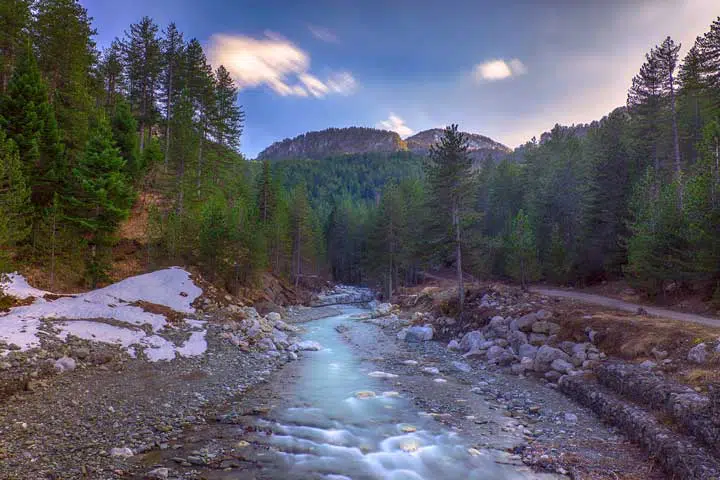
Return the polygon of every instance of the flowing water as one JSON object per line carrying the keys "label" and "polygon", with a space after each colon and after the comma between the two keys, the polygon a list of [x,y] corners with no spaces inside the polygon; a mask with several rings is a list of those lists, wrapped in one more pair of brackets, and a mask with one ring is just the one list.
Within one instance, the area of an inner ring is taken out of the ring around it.
{"label": "flowing water", "polygon": [[345,314],[308,323],[305,339],[319,342],[325,349],[307,354],[293,388],[296,405],[277,412],[272,420],[258,419],[258,426],[273,435],[258,435],[252,440],[266,442],[274,448],[265,462],[283,478],[292,479],[322,478],[333,479],[516,479],[533,477],[515,467],[495,463],[492,452],[469,449],[458,435],[446,430],[429,416],[415,410],[411,402],[388,389],[386,382],[368,375],[361,362],[335,329],[360,309],[344,308]]}
{"label": "flowing water", "polygon": [[[410,400],[391,390],[392,383],[369,375],[368,366],[343,339],[335,327],[352,321],[351,315],[365,311],[352,307],[343,307],[343,314],[305,324],[307,331],[303,339],[319,342],[325,348],[316,352],[305,352],[302,360],[287,367],[291,369],[290,378],[280,386],[275,381],[269,388],[282,391],[283,400],[270,411],[255,412],[243,426],[231,425],[232,430],[204,432],[205,440],[236,442],[242,438],[239,458],[247,460],[240,467],[226,472],[216,470],[201,478],[224,479],[299,479],[355,480],[376,479],[406,480],[427,479],[509,479],[550,478],[530,472],[526,467],[497,463],[502,452],[469,448],[458,434],[448,430],[430,416],[417,410]],[[267,393],[265,398],[250,399],[256,404],[270,398],[273,393]]]}

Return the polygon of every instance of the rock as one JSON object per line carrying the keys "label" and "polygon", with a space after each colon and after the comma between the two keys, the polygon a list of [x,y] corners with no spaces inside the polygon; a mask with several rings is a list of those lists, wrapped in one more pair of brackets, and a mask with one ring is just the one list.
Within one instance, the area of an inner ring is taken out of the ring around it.
{"label": "rock", "polygon": [[422,372],[432,375],[437,375],[440,373],[438,368],[434,367],[424,367],[423,369],[422,367]]}
{"label": "rock", "polygon": [[418,365],[418,362],[414,360],[409,359],[402,362],[403,364],[412,366],[417,365]]}
{"label": "rock", "polygon": [[518,330],[510,330],[510,331],[507,337],[507,341],[514,352],[519,353],[520,347],[524,345],[528,344],[528,339],[527,335],[523,332]]}
{"label": "rock", "polygon": [[379,371],[374,371],[369,373],[368,372],[368,376],[376,378],[380,378],[391,379],[396,378],[399,376],[398,375],[390,373]]}
{"label": "rock", "polygon": [[380,316],[385,316],[390,314],[392,310],[392,304],[388,303],[380,303],[375,309],[375,315]]}
{"label": "rock", "polygon": [[548,381],[553,382],[557,382],[560,378],[563,375],[558,372],[554,370],[550,370],[545,373],[544,376]]}
{"label": "rock", "polygon": [[447,349],[454,351],[462,351],[462,349],[459,342],[457,340],[453,339],[448,344]]}
{"label": "rock", "polygon": [[146,476],[151,479],[163,480],[168,479],[169,475],[169,470],[168,468],[160,467],[162,468],[157,468],[148,472]]}
{"label": "rock", "polygon": [[288,335],[284,332],[277,329],[273,329],[272,336],[272,340],[276,345],[281,346],[285,349],[289,344],[289,339]]}
{"label": "rock", "polygon": [[566,423],[573,424],[577,423],[578,419],[577,415],[576,415],[572,413],[565,413],[564,415],[564,419]]}
{"label": "rock", "polygon": [[535,314],[538,320],[546,320],[550,319],[553,315],[553,313],[547,310],[543,309],[540,310],[535,313],[537,314]]}
{"label": "rock", "polygon": [[573,369],[573,364],[572,364],[565,360],[558,358],[551,363],[551,368],[556,371],[561,372],[559,373],[565,374],[569,372]]}
{"label": "rock", "polygon": [[520,346],[518,350],[518,354],[521,358],[525,358],[534,359],[538,351],[538,347],[529,344],[525,344]]}
{"label": "rock", "polygon": [[397,333],[396,338],[401,341],[405,341],[409,328],[407,327],[402,329]]}
{"label": "rock", "polygon": [[495,345],[491,347],[490,347],[487,352],[487,357],[489,361],[492,361],[499,358],[504,352],[505,354],[505,349],[501,347]]}
{"label": "rock", "polygon": [[498,338],[494,340],[495,345],[499,346],[503,348],[507,347],[509,346],[509,342],[504,338]]}
{"label": "rock", "polygon": [[656,367],[657,367],[657,363],[653,361],[649,360],[645,360],[639,364],[640,367],[648,369],[652,369]]}
{"label": "rock", "polygon": [[429,324],[424,326],[417,326],[409,327],[406,333],[404,341],[411,342],[418,343],[431,340],[433,336],[433,328]]}
{"label": "rock", "polygon": [[129,448],[125,447],[115,447],[117,448],[112,448],[109,453],[111,457],[129,458],[133,456],[135,456],[134,455],[133,451]]}
{"label": "rock", "polygon": [[689,350],[687,357],[688,361],[698,364],[705,364],[708,359],[708,354],[707,347],[705,343],[701,343]]}
{"label": "rock", "polygon": [[489,362],[497,363],[499,365],[510,365],[514,359],[513,353],[509,351],[504,348],[497,346],[493,346],[488,350],[487,354],[487,358]]}
{"label": "rock", "polygon": [[533,323],[532,328],[532,332],[537,333],[552,335],[558,334],[561,329],[560,325],[549,321],[541,320]]}
{"label": "rock", "polygon": [[547,341],[547,335],[539,333],[531,333],[529,336],[529,343],[532,345],[537,346],[539,347],[544,345]]}
{"label": "rock", "polygon": [[468,373],[472,370],[469,364],[462,362],[457,361],[453,361],[452,364],[456,369],[462,372]]}
{"label": "rock", "polygon": [[[659,361],[666,359],[669,355],[667,351],[663,351],[658,349],[659,348],[654,347],[651,351],[655,358]],[[717,348],[716,346],[716,350],[717,352]]]}
{"label": "rock", "polygon": [[486,350],[481,350],[475,349],[470,351],[463,354],[463,357],[467,359],[474,358],[482,358],[486,356]]}
{"label": "rock", "polygon": [[485,338],[482,332],[476,330],[466,333],[462,338],[459,344],[461,350],[466,352],[477,348],[479,344],[485,341]]}
{"label": "rock", "polygon": [[266,351],[274,351],[278,349],[272,340],[273,339],[267,338],[269,337],[264,337],[258,342],[258,346],[261,350]]}
{"label": "rock", "polygon": [[73,355],[79,359],[81,360],[85,360],[86,358],[90,356],[90,352],[88,348],[86,347],[80,347],[75,349],[74,350]]}
{"label": "rock", "polygon": [[276,323],[282,321],[282,318],[280,314],[276,312],[271,312],[266,315],[267,320],[271,322]]}
{"label": "rock", "polygon": [[554,361],[560,359],[569,362],[570,358],[566,353],[559,349],[545,345],[539,348],[536,356],[534,360],[534,370],[537,372],[547,372],[552,368],[551,366]]}
{"label": "rock", "polygon": [[530,313],[519,318],[516,322],[517,326],[520,331],[527,332],[532,332],[532,325],[538,320],[537,313]]}
{"label": "rock", "polygon": [[574,342],[568,341],[562,341],[558,346],[560,349],[569,355],[573,356],[573,349],[576,344]]}
{"label": "rock", "polygon": [[60,372],[71,371],[75,370],[76,366],[76,363],[74,359],[66,356],[59,359],[54,362],[54,368]]}
{"label": "rock", "polygon": [[586,342],[582,343],[574,344],[570,353],[572,356],[581,357],[584,361],[587,357],[588,350],[593,347],[591,343]]}
{"label": "rock", "polygon": [[318,351],[322,349],[322,345],[315,341],[311,341],[308,340],[297,343],[297,347],[299,350],[306,351]]}
{"label": "rock", "polygon": [[489,338],[501,338],[506,337],[509,331],[509,327],[510,319],[506,319],[501,316],[494,316],[490,321],[486,328],[487,334],[485,335]]}
{"label": "rock", "polygon": [[486,350],[496,345],[496,341],[492,340],[486,340],[477,345],[477,349],[480,350]]}

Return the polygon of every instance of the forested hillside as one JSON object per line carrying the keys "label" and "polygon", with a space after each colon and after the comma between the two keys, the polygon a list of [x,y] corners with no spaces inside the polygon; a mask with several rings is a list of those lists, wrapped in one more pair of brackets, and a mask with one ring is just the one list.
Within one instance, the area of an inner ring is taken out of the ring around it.
{"label": "forested hillside", "polygon": [[[479,276],[580,284],[623,276],[654,294],[701,286],[720,300],[720,208],[720,18],[680,57],[680,47],[669,38],[649,50],[643,66],[628,87],[628,103],[594,123],[568,128],[560,127],[511,153],[485,137],[469,137],[450,127],[431,150],[412,153],[394,136],[388,145],[370,129],[332,129],[327,132],[364,131],[366,143],[380,142],[382,149],[314,160],[282,150],[283,161],[247,162],[239,152],[244,116],[230,73],[221,65],[210,66],[199,40],[185,37],[175,23],[160,27],[149,17],[142,18],[101,52],[95,43],[93,22],[77,0],[0,0],[0,267],[4,271],[27,268],[42,269],[49,288],[57,276],[88,286],[104,282],[112,271],[112,253],[131,211],[138,212],[143,269],[171,263],[194,264],[232,288],[250,282],[265,270],[297,280],[306,275],[333,275],[335,280],[383,286],[390,293],[399,285],[415,283],[421,270],[454,266]],[[501,161],[473,159],[473,152],[482,146],[504,153]]]}

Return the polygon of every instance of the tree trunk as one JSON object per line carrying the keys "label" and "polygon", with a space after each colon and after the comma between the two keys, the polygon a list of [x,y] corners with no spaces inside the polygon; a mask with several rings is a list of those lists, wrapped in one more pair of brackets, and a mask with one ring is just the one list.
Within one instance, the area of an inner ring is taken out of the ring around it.
{"label": "tree trunk", "polygon": [[197,175],[196,188],[198,200],[201,195],[201,189],[202,167],[202,162],[203,156],[202,158],[204,139],[204,128],[202,128],[200,141],[198,151],[198,164]]}
{"label": "tree trunk", "polygon": [[172,71],[172,63],[173,59],[171,57],[168,73],[167,105],[166,106],[166,130],[164,168],[165,173],[167,173],[169,161],[170,147],[171,139],[170,141],[171,129],[171,114],[173,90],[172,79],[173,72]]}
{"label": "tree trunk", "polygon": [[682,172],[680,152],[678,126],[677,119],[674,80],[672,73],[670,76],[670,87],[671,109],[673,136],[674,149],[675,171],[678,184],[678,206],[681,211],[683,207],[683,199],[684,195],[682,181]]}
{"label": "tree trunk", "polygon": [[456,200],[453,206],[453,223],[455,228],[456,258],[458,289],[459,311],[462,313],[464,305],[464,292],[463,277],[462,264],[461,241],[461,235],[459,213],[459,206]]}

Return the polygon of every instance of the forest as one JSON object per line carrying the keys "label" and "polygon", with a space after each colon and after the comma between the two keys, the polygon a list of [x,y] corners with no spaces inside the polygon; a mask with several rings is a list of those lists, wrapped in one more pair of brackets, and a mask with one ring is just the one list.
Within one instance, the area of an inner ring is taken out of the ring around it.
{"label": "forest", "polygon": [[498,164],[489,159],[477,167],[468,156],[466,138],[452,125],[426,158],[409,152],[356,154],[319,160],[248,161],[239,151],[245,117],[231,74],[221,65],[211,67],[198,39],[186,37],[174,23],[162,27],[146,16],[102,50],[97,47],[91,18],[77,0],[0,0],[0,273],[33,266],[46,272],[50,289],[59,273],[89,288],[108,281],[121,225],[140,209],[146,214],[142,234],[144,269],[171,264],[195,265],[230,289],[253,283],[268,270],[297,283],[307,274],[382,288],[387,296],[399,287],[416,283],[424,270],[454,267],[481,278],[509,279],[525,285],[538,280],[580,285],[621,277],[654,296],[683,288],[702,288],[720,304],[720,47],[720,17],[680,56],[680,46],[669,37],[652,47],[628,88],[627,103],[582,130],[557,126],[548,134],[528,142]]}

